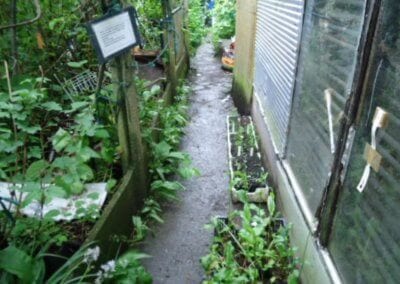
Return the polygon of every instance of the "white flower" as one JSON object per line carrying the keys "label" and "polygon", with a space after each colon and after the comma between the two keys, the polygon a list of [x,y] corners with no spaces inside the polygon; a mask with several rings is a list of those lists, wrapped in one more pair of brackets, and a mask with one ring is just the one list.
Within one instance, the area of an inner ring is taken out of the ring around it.
{"label": "white flower", "polygon": [[257,226],[257,222],[255,221],[254,220],[251,224],[251,226],[256,227]]}
{"label": "white flower", "polygon": [[103,278],[103,273],[102,271],[98,271],[96,275],[97,276],[94,283],[97,284],[101,284],[103,282],[104,276]]}
{"label": "white flower", "polygon": [[115,268],[116,264],[114,260],[111,260],[106,263],[102,265],[101,264],[101,269],[103,270],[105,279],[106,278],[109,278],[111,275],[115,270]]}
{"label": "white flower", "polygon": [[100,254],[100,250],[99,246],[97,246],[93,248],[90,248],[85,252],[83,262],[88,264],[92,262],[97,261],[98,258]]}

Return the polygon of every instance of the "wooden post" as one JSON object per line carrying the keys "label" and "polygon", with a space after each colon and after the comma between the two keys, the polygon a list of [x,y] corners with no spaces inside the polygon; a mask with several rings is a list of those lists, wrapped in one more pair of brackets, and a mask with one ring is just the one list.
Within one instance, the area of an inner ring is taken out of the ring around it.
{"label": "wooden post", "polygon": [[125,54],[117,57],[114,62],[115,65],[112,74],[113,78],[116,82],[116,88],[119,108],[118,123],[118,134],[122,153],[121,154],[124,172],[131,168],[134,170],[134,177],[138,186],[138,190],[141,191],[140,196],[144,197],[147,192],[147,161],[141,134],[138,103],[136,90],[134,82],[133,61],[132,57],[130,53]]}
{"label": "wooden post", "polygon": [[175,34],[173,18],[171,6],[171,0],[163,0],[162,3],[164,14],[165,20],[164,41],[168,49],[168,63],[167,74],[168,82],[170,83],[172,92],[174,94],[176,90],[178,84],[177,80],[176,67],[175,41]]}

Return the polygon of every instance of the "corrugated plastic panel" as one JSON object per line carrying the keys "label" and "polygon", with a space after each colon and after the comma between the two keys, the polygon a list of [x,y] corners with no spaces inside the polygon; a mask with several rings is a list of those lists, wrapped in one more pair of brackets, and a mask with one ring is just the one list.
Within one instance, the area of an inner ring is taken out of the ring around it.
{"label": "corrugated plastic panel", "polygon": [[255,65],[255,75],[254,86],[256,91],[262,102],[268,125],[270,131],[275,145],[278,151],[282,153],[285,147],[289,119],[296,72],[298,53],[304,6],[304,0],[259,0],[257,10],[257,21]]}

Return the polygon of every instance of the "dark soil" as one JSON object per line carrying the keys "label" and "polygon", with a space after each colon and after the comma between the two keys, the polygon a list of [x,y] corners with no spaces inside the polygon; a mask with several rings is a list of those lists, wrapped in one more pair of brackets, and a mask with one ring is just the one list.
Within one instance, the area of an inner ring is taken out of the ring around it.
{"label": "dark soil", "polygon": [[[253,131],[243,131],[242,133],[244,137],[240,143],[237,141],[238,137],[239,126],[245,129],[250,125],[251,121],[249,117],[245,116],[242,116],[237,119],[236,117],[230,118],[230,124],[235,126],[235,133],[230,134],[231,145],[232,165],[234,173],[238,171],[241,172],[246,173],[248,178],[249,183],[248,186],[241,183],[236,184],[235,187],[238,190],[244,190],[249,192],[253,192],[260,187],[264,187],[266,181],[261,179],[265,171],[263,167],[261,159],[258,152],[258,150],[254,145],[252,153],[250,153],[250,140],[256,141]],[[239,145],[242,149],[240,155],[238,157],[238,149]]]}
{"label": "dark soil", "polygon": [[165,72],[163,67],[158,64],[140,63],[138,63],[138,75],[140,79],[146,79],[144,80],[154,81],[160,78],[165,77]]}

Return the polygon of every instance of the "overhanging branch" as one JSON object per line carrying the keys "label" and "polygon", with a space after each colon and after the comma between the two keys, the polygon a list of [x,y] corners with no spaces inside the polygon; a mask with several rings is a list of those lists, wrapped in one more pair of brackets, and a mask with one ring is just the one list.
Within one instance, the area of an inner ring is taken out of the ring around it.
{"label": "overhanging branch", "polygon": [[14,24],[4,26],[0,26],[0,31],[6,29],[15,28],[17,27],[26,25],[31,24],[35,22],[41,18],[42,14],[41,8],[39,0],[33,0],[36,10],[36,16],[33,18],[29,20]]}

